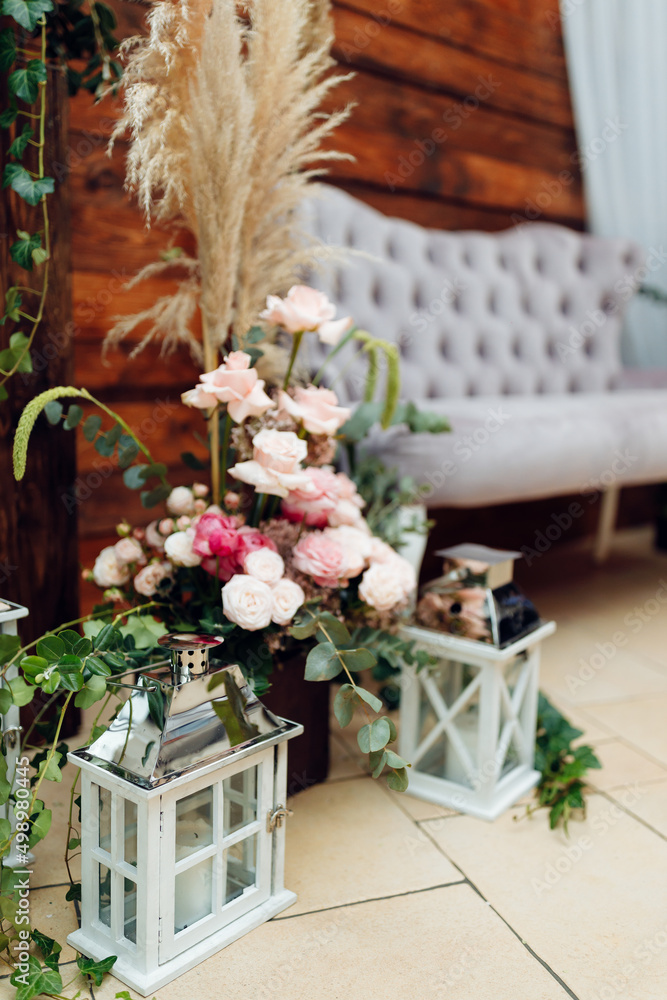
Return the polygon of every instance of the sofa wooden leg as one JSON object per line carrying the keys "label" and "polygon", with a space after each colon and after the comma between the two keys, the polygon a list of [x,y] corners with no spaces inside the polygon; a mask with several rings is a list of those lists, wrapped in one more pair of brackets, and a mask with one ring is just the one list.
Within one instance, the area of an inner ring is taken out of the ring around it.
{"label": "sofa wooden leg", "polygon": [[600,512],[597,533],[594,546],[594,559],[596,563],[603,563],[609,555],[614,530],[616,522],[620,491],[620,487],[612,486],[602,493],[600,504]]}

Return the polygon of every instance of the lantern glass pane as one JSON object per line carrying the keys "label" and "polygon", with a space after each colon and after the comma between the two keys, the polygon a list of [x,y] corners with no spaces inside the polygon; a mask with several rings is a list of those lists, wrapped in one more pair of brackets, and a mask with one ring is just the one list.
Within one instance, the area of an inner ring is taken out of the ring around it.
{"label": "lantern glass pane", "polygon": [[203,918],[212,913],[213,858],[209,858],[175,876],[175,908],[174,931],[177,933],[184,930]]}
{"label": "lantern glass pane", "polygon": [[200,849],[211,845],[213,841],[213,787],[209,786],[178,801],[176,805],[175,848],[175,860],[179,861],[194,854]]}
{"label": "lantern glass pane", "polygon": [[[420,771],[472,788],[477,776],[478,765],[479,709],[479,668],[453,660],[443,660],[437,667],[429,670],[420,683],[419,746],[426,744],[426,748],[422,754],[416,753],[417,760],[415,766]],[[441,717],[458,703],[457,711],[449,720],[447,728],[442,725]]]}
{"label": "lantern glass pane", "polygon": [[111,852],[111,816],[112,796],[110,790],[101,786],[97,786],[98,790],[99,847],[108,852]]}
{"label": "lantern glass pane", "polygon": [[99,864],[98,909],[98,915],[101,923],[110,928],[111,926],[111,872],[106,866]]}
{"label": "lantern glass pane", "polygon": [[131,879],[124,878],[124,935],[126,939],[136,944],[136,927],[137,905],[137,886]]}
{"label": "lantern glass pane", "polygon": [[137,862],[137,804],[129,800],[124,800],[124,850],[123,859],[128,865],[136,866]]}
{"label": "lantern glass pane", "polygon": [[228,903],[240,896],[246,889],[256,884],[257,874],[257,835],[255,834],[250,837],[243,839],[224,851],[226,866],[226,878],[225,903]]}
{"label": "lantern glass pane", "polygon": [[257,816],[257,794],[258,766],[253,767],[239,772],[225,779],[223,783],[224,815],[223,835],[226,837],[256,820]]}

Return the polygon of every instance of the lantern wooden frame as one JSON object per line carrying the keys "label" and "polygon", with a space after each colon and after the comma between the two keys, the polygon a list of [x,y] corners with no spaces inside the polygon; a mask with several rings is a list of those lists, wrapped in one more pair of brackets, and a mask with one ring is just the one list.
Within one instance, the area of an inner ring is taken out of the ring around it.
{"label": "lantern wooden frame", "polygon": [[[403,667],[400,724],[400,753],[413,764],[409,771],[409,793],[428,801],[487,820],[494,820],[537,784],[541,774],[534,769],[534,759],[541,642],[555,631],[555,623],[548,621],[517,641],[502,648],[415,626],[404,627],[400,634],[440,661],[440,667],[417,670],[413,667]],[[449,775],[434,773],[424,763],[427,754],[441,753],[440,760],[449,761]],[[461,730],[462,714],[474,698],[476,702],[476,713],[466,733]],[[443,686],[447,681],[452,692],[448,703],[443,694]],[[511,687],[506,679],[511,671],[516,672]],[[428,732],[424,731],[430,718],[436,720]],[[506,762],[511,747],[514,764]],[[465,681],[464,670],[470,679]]]}

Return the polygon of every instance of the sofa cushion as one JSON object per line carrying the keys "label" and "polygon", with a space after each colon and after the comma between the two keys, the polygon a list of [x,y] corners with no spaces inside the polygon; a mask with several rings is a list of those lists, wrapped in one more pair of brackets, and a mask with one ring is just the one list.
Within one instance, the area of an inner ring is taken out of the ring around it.
{"label": "sofa cushion", "polygon": [[[619,342],[624,310],[635,289],[643,254],[632,241],[603,239],[548,224],[534,223],[496,234],[431,230],[382,214],[340,190],[327,188],[322,198],[309,203],[306,226],[326,244],[349,247],[358,252],[345,267],[327,263],[309,279],[323,289],[339,307],[339,315],[351,314],[358,326],[400,345],[404,399],[448,399],[473,395],[525,395],[614,389],[621,372]],[[346,369],[335,390],[352,402],[363,397],[364,374],[361,363],[350,363],[351,350],[338,356],[331,371]],[[322,355],[311,342],[313,367],[318,367]]]}
{"label": "sofa cushion", "polygon": [[368,450],[381,456],[385,463],[429,486],[428,506],[471,507],[575,493],[590,495],[598,488],[656,482],[667,478],[667,393],[658,389],[578,394],[543,395],[538,397],[500,396],[418,401],[418,405],[448,416],[453,433],[440,435],[410,434],[402,426],[372,435]]}

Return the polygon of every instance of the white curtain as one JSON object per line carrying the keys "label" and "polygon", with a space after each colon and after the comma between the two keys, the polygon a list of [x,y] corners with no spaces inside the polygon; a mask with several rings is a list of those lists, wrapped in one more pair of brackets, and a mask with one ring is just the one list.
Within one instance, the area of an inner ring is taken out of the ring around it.
{"label": "white curtain", "polygon": [[[598,235],[631,237],[643,246],[649,258],[650,270],[644,283],[667,291],[667,0],[560,0],[562,23],[591,230]],[[629,365],[667,368],[667,307],[639,295],[630,306],[624,345],[624,359]]]}

